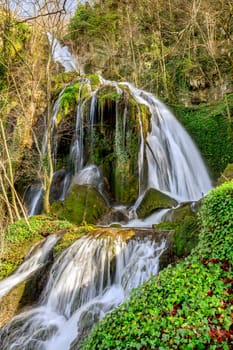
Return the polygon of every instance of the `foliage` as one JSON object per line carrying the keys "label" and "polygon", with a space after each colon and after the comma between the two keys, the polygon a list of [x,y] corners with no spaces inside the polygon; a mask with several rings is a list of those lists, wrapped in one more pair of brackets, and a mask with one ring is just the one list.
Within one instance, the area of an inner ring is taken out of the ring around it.
{"label": "foliage", "polygon": [[206,0],[193,2],[177,0],[172,1],[142,0],[127,1],[121,0],[105,0],[82,4],[80,3],[69,25],[69,36],[79,52],[85,54],[84,62],[91,73],[100,70],[105,77],[112,79],[126,79],[133,82],[137,85],[153,92],[165,99],[176,101],[186,99],[189,103],[195,100],[202,101],[216,99],[216,90],[220,98],[224,92],[224,80],[229,83],[227,76],[232,74],[232,53],[231,55],[233,20],[231,2],[218,0],[210,2]]}
{"label": "foliage", "polygon": [[228,163],[233,162],[233,133],[232,122],[229,121],[228,110],[229,106],[231,108],[230,113],[233,113],[232,105],[233,99],[233,95],[228,95],[228,101],[229,105],[228,107],[224,99],[219,103],[211,106],[207,105],[201,105],[197,107],[191,107],[175,106],[174,109],[175,113],[183,125],[187,130],[199,147],[200,151],[207,163],[209,169],[215,179],[219,177],[221,172],[224,170]]}
{"label": "foliage", "polygon": [[95,8],[86,4],[84,5],[80,4],[77,9],[74,16],[70,22],[70,31],[72,39],[78,39],[81,35],[85,33],[90,40],[94,36],[96,37],[105,33],[109,33],[113,32],[116,28],[116,23],[118,16],[116,12],[111,10],[107,11],[99,6],[97,11],[95,11]]}
{"label": "foliage", "polygon": [[222,260],[226,259],[233,260],[233,252],[231,246],[233,246],[233,181],[225,183],[213,190],[211,192],[204,200],[199,214],[202,225],[202,231],[200,237],[202,244],[201,249],[201,253],[204,258],[208,257]]}
{"label": "foliage", "polygon": [[7,87],[7,75],[9,68],[13,66],[13,64],[18,63],[22,60],[22,54],[24,57],[25,51],[25,44],[30,35],[30,31],[28,25],[21,23],[16,24],[14,18],[8,18],[7,14],[1,11],[0,18],[0,31],[2,35],[2,40],[0,43],[0,90]]}
{"label": "foliage", "polygon": [[61,230],[71,228],[72,224],[66,221],[54,220],[54,218],[40,215],[41,216],[32,216],[29,220],[29,227],[24,218],[10,225],[7,230],[5,238],[6,242],[16,243],[30,238],[44,236],[48,234],[55,233]]}
{"label": "foliage", "polygon": [[233,238],[233,182],[229,182],[214,190],[205,198],[200,212],[201,228],[200,242],[191,255],[174,267],[169,266],[142,286],[134,290],[129,300],[103,319],[94,329],[90,336],[82,345],[82,349],[96,349],[100,350],[127,349],[155,349],[159,350],[178,349],[182,350],[207,349],[230,349],[233,345],[232,311],[233,307],[233,256],[232,252]]}

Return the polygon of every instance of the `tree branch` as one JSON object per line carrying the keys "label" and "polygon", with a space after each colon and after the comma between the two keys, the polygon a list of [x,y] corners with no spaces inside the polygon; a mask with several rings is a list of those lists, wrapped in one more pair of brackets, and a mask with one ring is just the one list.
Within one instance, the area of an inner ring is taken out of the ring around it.
{"label": "tree branch", "polygon": [[48,16],[60,14],[60,15],[68,13],[67,12],[65,7],[66,7],[67,0],[64,0],[62,6],[62,8],[55,11],[48,12],[43,14],[44,13],[40,14],[37,14],[37,15],[26,18],[24,20],[18,21],[17,20],[17,24],[24,23],[37,19],[42,17],[46,17]]}

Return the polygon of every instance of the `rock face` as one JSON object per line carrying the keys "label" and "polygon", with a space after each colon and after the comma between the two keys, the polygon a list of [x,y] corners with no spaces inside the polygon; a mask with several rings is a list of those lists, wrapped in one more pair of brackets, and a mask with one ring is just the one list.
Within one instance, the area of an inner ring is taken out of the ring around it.
{"label": "rock face", "polygon": [[[66,179],[67,179],[67,173],[65,169],[60,169],[54,173],[51,187],[50,194],[50,202],[56,201],[60,199],[62,195],[62,194]],[[69,184],[70,179],[67,181]]]}
{"label": "rock face", "polygon": [[[138,175],[139,177],[138,160],[139,147],[142,142],[142,137],[146,137],[149,130],[149,124],[150,112],[148,107],[144,104],[140,104],[128,86],[124,85],[118,86],[107,81],[104,82],[102,78],[96,77],[96,81],[93,86],[93,79],[82,79],[74,84],[67,87],[59,97],[60,109],[56,117],[56,122],[57,128],[53,136],[56,140],[57,148],[56,156],[58,165],[63,162],[67,168],[74,170],[75,175],[81,170],[91,164],[95,164],[101,171],[104,180],[104,184],[109,193],[110,198],[113,202],[130,205],[134,203],[138,197],[139,187]],[[78,112],[69,107],[67,112],[65,106],[76,105]]]}
{"label": "rock face", "polygon": [[140,204],[137,209],[137,212],[138,218],[144,218],[148,216],[153,212],[158,209],[168,208],[172,208],[178,204],[177,201],[165,194],[155,189],[151,188],[147,190]]}
{"label": "rock face", "polygon": [[101,195],[93,186],[89,185],[73,185],[64,201],[57,201],[52,204],[52,213],[60,219],[66,219],[71,222],[77,224],[84,222],[95,224],[99,218],[103,215],[108,211],[108,207],[104,199]]}

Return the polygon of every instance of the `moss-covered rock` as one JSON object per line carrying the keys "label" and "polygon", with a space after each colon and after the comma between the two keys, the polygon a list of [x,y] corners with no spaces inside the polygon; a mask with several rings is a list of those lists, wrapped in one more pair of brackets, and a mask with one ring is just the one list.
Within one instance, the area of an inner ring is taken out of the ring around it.
{"label": "moss-covered rock", "polygon": [[233,180],[233,163],[228,164],[227,166],[217,181],[217,185],[219,186],[220,185],[227,181]]}
{"label": "moss-covered rock", "polygon": [[153,212],[158,209],[167,208],[171,208],[177,205],[178,204],[176,200],[163,193],[158,190],[151,188],[147,190],[140,204],[137,209],[137,214],[139,218],[144,218],[148,216]]}
{"label": "moss-covered rock", "polygon": [[6,294],[0,297],[0,327],[9,322],[12,317],[21,312],[22,312],[25,307],[30,306],[38,302],[40,296],[47,281],[49,274],[50,268],[53,262],[53,250],[51,250],[47,256],[47,258],[43,265],[25,280],[17,285]]}
{"label": "moss-covered rock", "polygon": [[0,307],[0,327],[1,327],[11,320],[11,318],[16,314],[19,307],[20,301],[21,300],[23,295],[26,282],[25,281],[23,282],[17,286],[5,296],[1,298]]}
{"label": "moss-covered rock", "polygon": [[178,258],[188,256],[191,252],[197,245],[199,241],[199,228],[197,220],[197,218],[193,216],[185,216],[183,220],[179,222],[174,232],[174,240],[173,251],[174,253]]}
{"label": "moss-covered rock", "polygon": [[195,211],[192,209],[191,204],[192,203],[184,203],[179,206],[179,207],[171,209],[166,215],[165,213],[165,221],[179,222],[180,221],[184,219],[185,217],[190,216],[195,216]]}
{"label": "moss-covered rock", "polygon": [[[165,230],[170,231],[169,245],[169,257],[168,261],[173,262],[177,260],[177,258],[181,258],[189,255],[191,252],[197,245],[199,241],[199,229],[197,217],[195,215],[187,216],[182,217],[180,221],[170,222],[171,221],[165,222],[161,222],[163,223],[152,225],[155,231]],[[165,262],[165,267],[167,264]]]}
{"label": "moss-covered rock", "polygon": [[73,185],[64,201],[57,201],[53,203],[51,208],[54,215],[61,219],[65,219],[72,223],[79,224],[85,222],[92,224],[96,223],[98,219],[108,211],[108,207],[104,199],[101,195],[95,188],[90,185]]}

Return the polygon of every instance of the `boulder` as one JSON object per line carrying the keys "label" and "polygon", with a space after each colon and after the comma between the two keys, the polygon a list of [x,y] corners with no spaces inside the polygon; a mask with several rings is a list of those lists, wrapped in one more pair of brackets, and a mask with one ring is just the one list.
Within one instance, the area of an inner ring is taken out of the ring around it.
{"label": "boulder", "polygon": [[144,218],[145,218],[151,214],[153,212],[158,209],[169,208],[171,208],[178,205],[177,201],[169,196],[163,193],[158,190],[151,188],[146,191],[146,192],[136,211],[139,219]]}
{"label": "boulder", "polygon": [[80,224],[83,222],[94,224],[99,220],[101,216],[105,214],[109,209],[105,200],[101,194],[94,187],[90,185],[80,185],[74,184],[70,189],[64,201],[57,201],[53,203],[51,207],[52,213],[60,219],[65,219],[71,222],[76,224]]}

